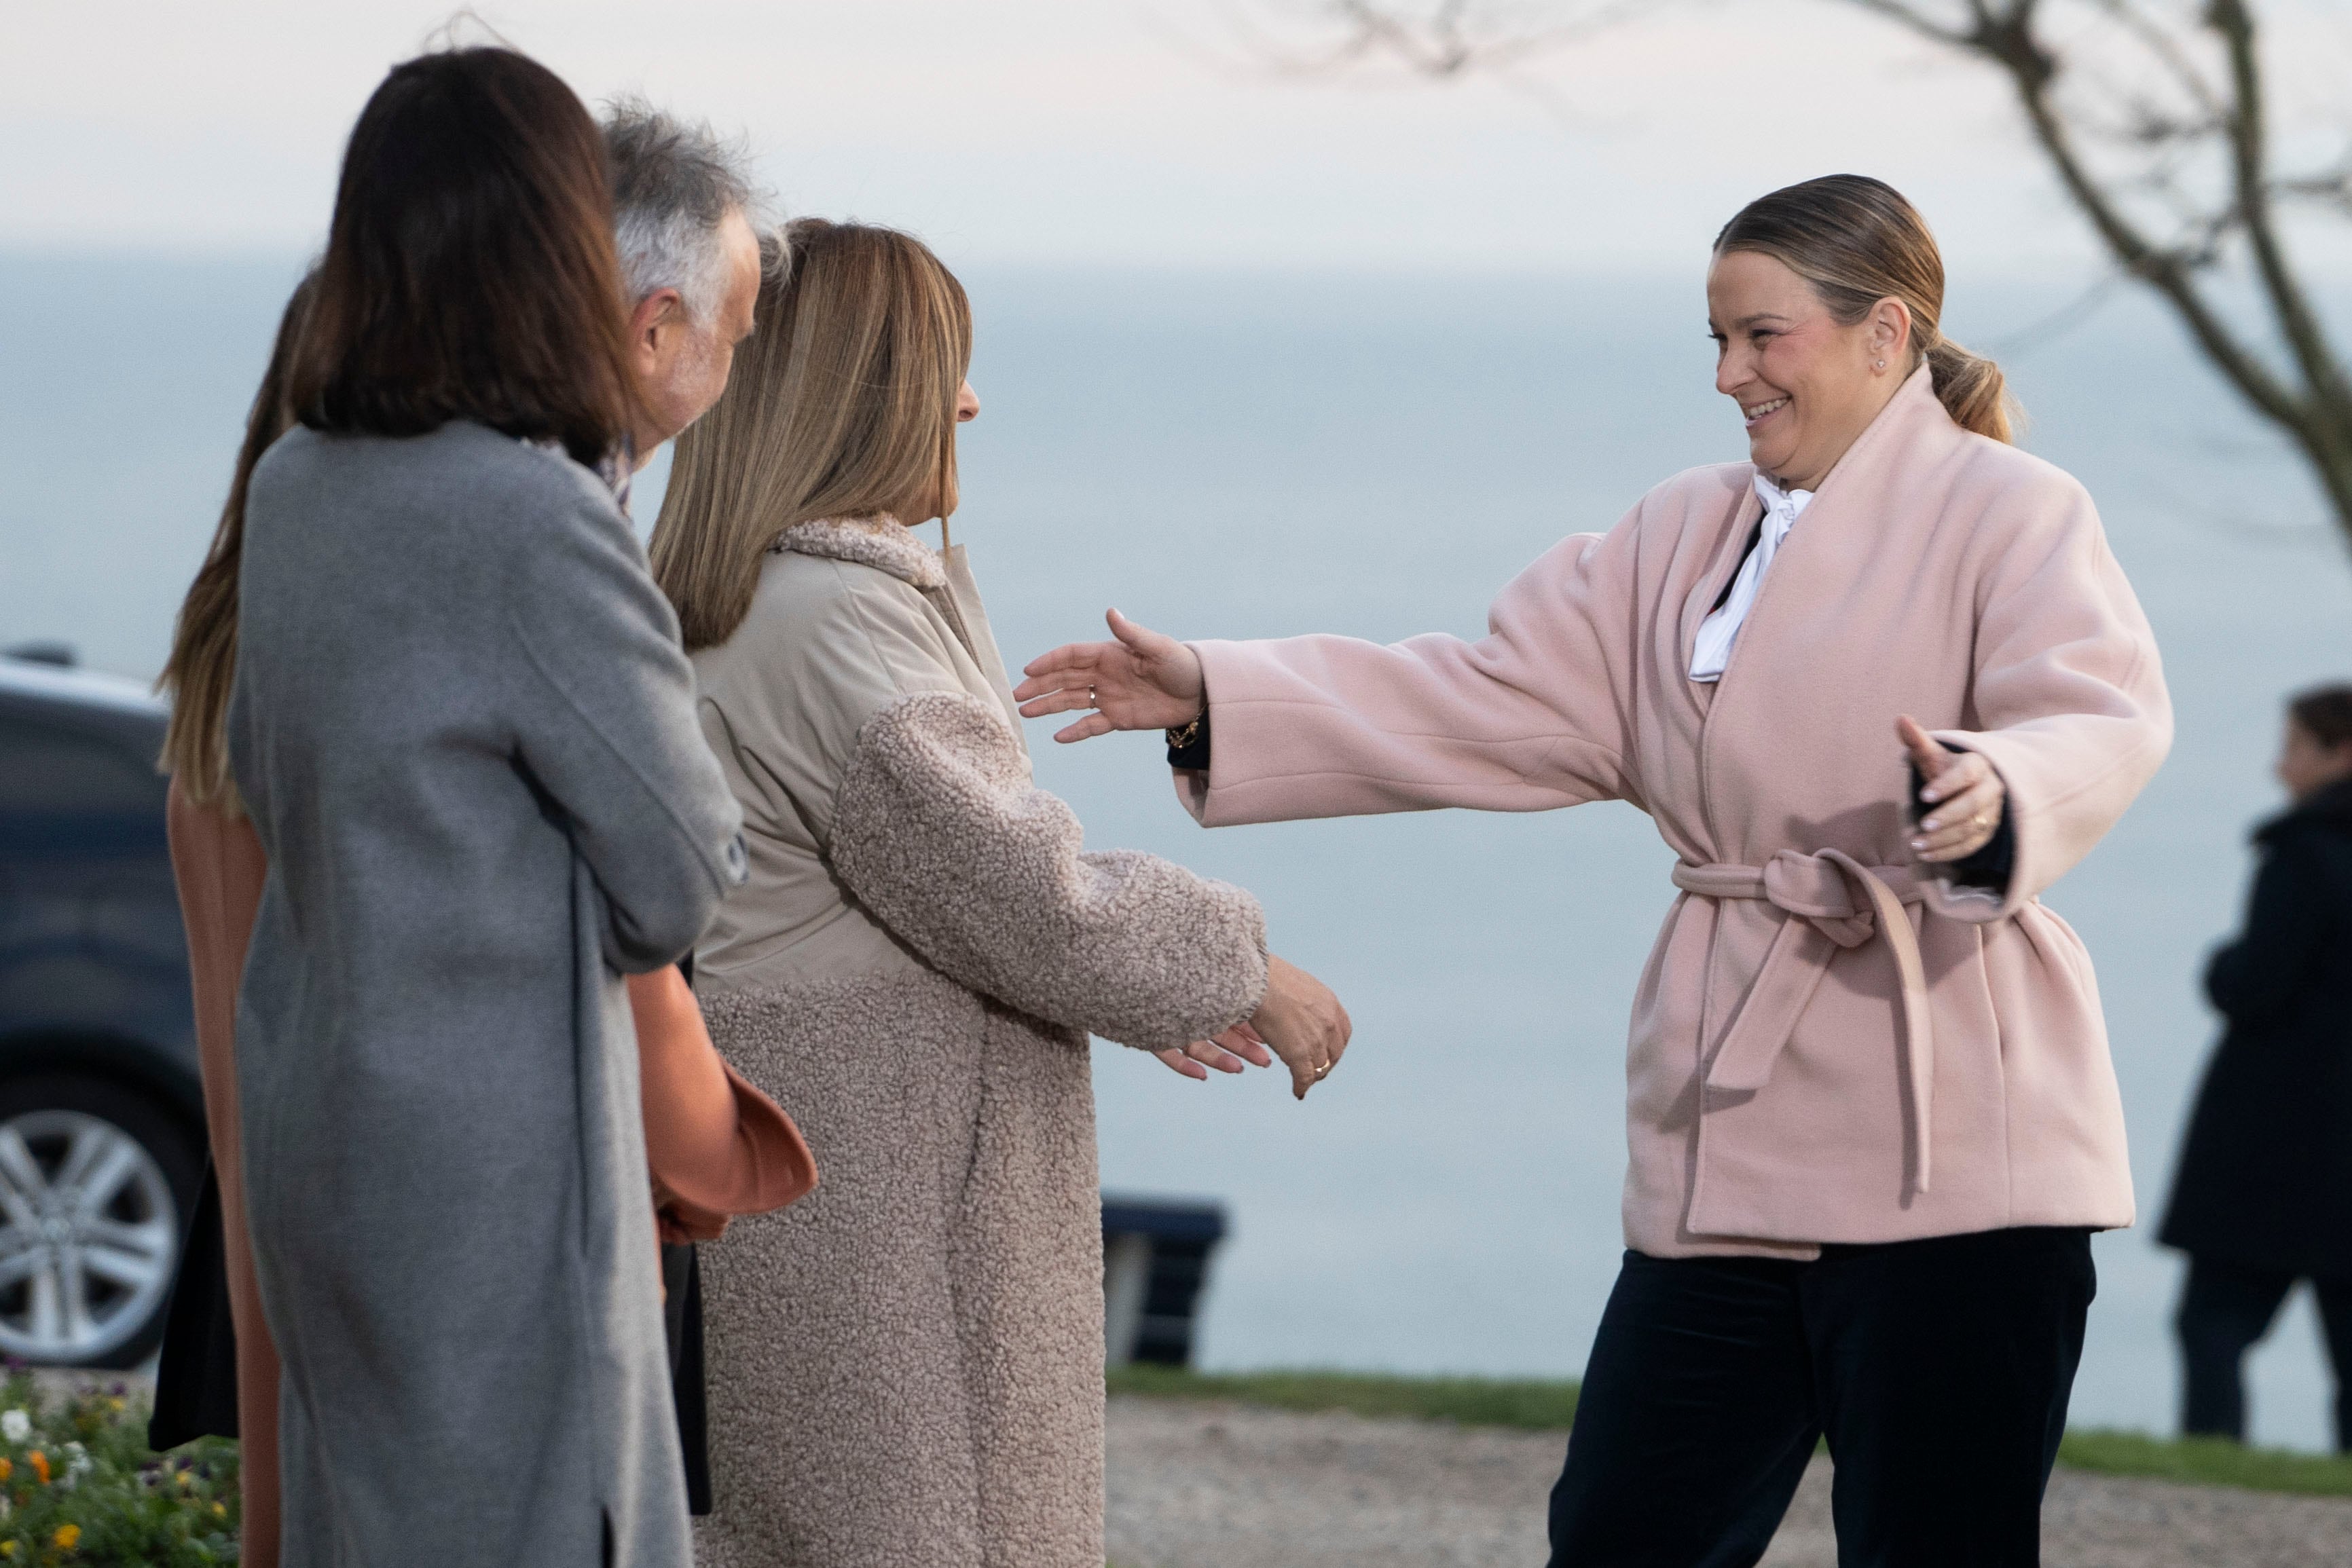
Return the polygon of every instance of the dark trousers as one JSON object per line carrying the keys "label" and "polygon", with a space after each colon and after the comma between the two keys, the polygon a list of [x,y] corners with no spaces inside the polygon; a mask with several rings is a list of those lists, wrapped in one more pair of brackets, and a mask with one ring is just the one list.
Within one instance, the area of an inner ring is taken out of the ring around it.
{"label": "dark trousers", "polygon": [[1833,1507],[1841,1568],[2011,1568],[2039,1563],[2040,1506],[2061,1435],[2095,1281],[2086,1230],[2021,1228],[1883,1245],[1829,1247],[1817,1261],[1717,1258],[1664,1260],[1628,1251],[1596,1336],[1550,1517],[1553,1568],[1748,1568],[1766,1552],[1821,1438],[1835,1460]]}
{"label": "dark trousers", "polygon": [[[2245,1406],[2242,1364],[2248,1350],[2265,1336],[2299,1276],[2290,1271],[2254,1268],[2194,1256],[2175,1319],[2184,1363],[2183,1430],[2188,1434],[2222,1436],[2244,1441]],[[2352,1278],[2313,1279],[2326,1341],[2336,1376],[2334,1412],[2337,1449],[2352,1454]]]}
{"label": "dark trousers", "polygon": [[709,1515],[712,1511],[707,1436],[707,1396],[703,1316],[697,1248],[691,1243],[662,1245],[660,1250],[665,1296],[665,1333],[673,1384],[674,1403],[691,1515]]}

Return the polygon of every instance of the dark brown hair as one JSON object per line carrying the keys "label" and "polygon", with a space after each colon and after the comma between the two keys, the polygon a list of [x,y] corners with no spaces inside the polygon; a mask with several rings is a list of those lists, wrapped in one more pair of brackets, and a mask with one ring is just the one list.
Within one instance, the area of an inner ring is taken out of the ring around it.
{"label": "dark brown hair", "polygon": [[395,67],[363,108],[347,148],[312,314],[290,377],[289,394],[302,423],[325,431],[414,436],[466,418],[518,438],[556,440],[582,463],[594,464],[620,444],[637,404],[614,244],[605,151],[596,125],[573,93],[546,68],[508,48],[471,47],[425,55]]}
{"label": "dark brown hair", "polygon": [[210,547],[177,615],[170,657],[156,685],[174,698],[159,766],[178,780],[184,794],[194,802],[215,804],[233,816],[242,813],[227,763],[224,729],[236,654],[238,589],[247,497],[253,470],[267,449],[296,422],[288,392],[289,370],[318,283],[315,270],[298,286],[283,312],[264,375],[251,406],[227,496]]}
{"label": "dark brown hair", "polygon": [[1881,299],[1901,299],[1912,316],[1912,350],[1930,366],[1935,391],[1956,423],[1975,433],[2008,443],[2020,414],[1998,365],[1943,337],[1938,325],[1945,295],[1945,274],[1938,248],[1924,219],[1905,197],[1882,181],[1857,175],[1832,175],[1782,188],[1747,204],[1720,232],[1714,245],[1716,255],[1741,250],[1772,256],[1806,279],[1837,321],[1849,327],[1862,320]]}
{"label": "dark brown hair", "polygon": [[2288,704],[2288,716],[2324,746],[2332,749],[2352,741],[2352,685],[2334,684],[2308,689],[2294,696]]}
{"label": "dark brown hair", "polygon": [[766,554],[785,528],[814,519],[871,519],[888,515],[911,526],[952,514],[959,503],[955,409],[972,351],[972,322],[965,289],[930,250],[914,236],[889,228],[803,217],[766,241],[754,332],[739,350],[727,390],[713,409],[681,436],[649,555],[656,580],[676,607],[689,652],[725,643],[749,614]]}

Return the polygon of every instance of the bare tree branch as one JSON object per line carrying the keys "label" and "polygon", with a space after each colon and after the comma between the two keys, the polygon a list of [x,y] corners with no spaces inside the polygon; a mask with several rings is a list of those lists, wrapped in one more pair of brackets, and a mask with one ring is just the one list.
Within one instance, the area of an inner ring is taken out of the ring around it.
{"label": "bare tree branch", "polygon": [[2309,386],[2337,404],[2352,407],[2352,395],[2326,333],[2285,256],[2277,234],[2266,173],[2266,123],[2262,73],[2255,54],[2254,19],[2244,0],[2214,0],[2208,16],[2227,43],[2235,105],[2230,122],[2230,141],[2242,221],[2282,333]]}
{"label": "bare tree branch", "polygon": [[[1853,0],[1864,9],[1895,22],[1933,42],[1949,47],[1969,47],[1975,27],[1961,27],[1942,22],[1906,0]],[[1980,24],[1982,6],[1971,3],[1972,24]]]}
{"label": "bare tree branch", "polygon": [[2145,47],[2202,113],[2208,124],[2219,124],[2227,111],[2221,93],[2200,70],[2182,43],[2130,0],[2099,0],[2099,8]]}
{"label": "bare tree branch", "polygon": [[1472,74],[1490,75],[1582,41],[1625,22],[1644,8],[1643,0],[1566,0],[1559,3],[1510,5],[1483,0],[1423,0],[1423,4],[1385,4],[1379,0],[1310,0],[1266,8],[1270,18],[1297,18],[1321,45],[1306,48],[1270,40],[1263,29],[1253,29],[1261,59],[1287,74],[1324,74],[1351,66],[1384,61],[1427,78],[1446,79]]}

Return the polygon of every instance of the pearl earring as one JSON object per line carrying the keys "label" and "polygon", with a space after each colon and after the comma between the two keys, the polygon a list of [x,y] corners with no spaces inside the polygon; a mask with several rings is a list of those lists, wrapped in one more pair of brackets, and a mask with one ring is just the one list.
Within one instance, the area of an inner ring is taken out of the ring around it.
{"label": "pearl earring", "polygon": [[1880,359],[1874,361],[1875,368],[1882,371],[1885,368],[1885,360]]}

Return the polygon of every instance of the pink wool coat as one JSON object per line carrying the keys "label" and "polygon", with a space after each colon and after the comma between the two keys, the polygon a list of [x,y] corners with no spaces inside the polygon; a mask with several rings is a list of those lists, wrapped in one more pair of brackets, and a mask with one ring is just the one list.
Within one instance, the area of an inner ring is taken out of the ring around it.
{"label": "pink wool coat", "polygon": [[[1869,1243],[2030,1225],[2125,1227],[2134,1217],[2121,1107],[2090,962],[2081,940],[2038,896],[2095,846],[2158,767],[2171,738],[2170,710],[2151,632],[2081,485],[2043,461],[1956,426],[1919,370],[1830,475],[1773,563],[1718,685],[1687,678],[1695,633],[1739,562],[1759,514],[1748,463],[1695,468],[1659,486],[1607,535],[1567,538],[1502,591],[1482,642],[1429,635],[1388,647],[1334,636],[1199,644],[1212,709],[1212,768],[1177,775],[1180,795],[1205,825],[1450,807],[1526,811],[1620,798],[1643,808],[1680,857],[1675,901],[1641,978],[1630,1028],[1627,1244],[1654,1257],[1736,1252],[1806,1256],[1820,1243]],[[2006,895],[1955,887],[1908,852],[1910,776],[1893,724],[1907,712],[1949,746],[1982,753],[2006,785],[2017,853]]]}

